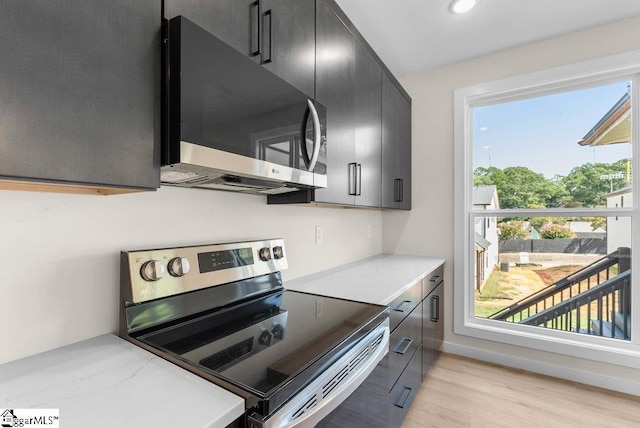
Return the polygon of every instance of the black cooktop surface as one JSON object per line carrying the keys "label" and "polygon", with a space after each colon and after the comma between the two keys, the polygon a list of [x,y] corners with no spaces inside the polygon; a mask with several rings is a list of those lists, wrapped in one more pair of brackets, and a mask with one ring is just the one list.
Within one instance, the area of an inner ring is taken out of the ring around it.
{"label": "black cooktop surface", "polygon": [[177,357],[200,370],[264,397],[274,393],[306,370],[305,377],[313,376],[309,371],[320,370],[318,362],[324,357],[356,341],[378,322],[378,317],[386,312],[386,307],[286,290],[278,292],[211,313],[141,334],[138,339],[162,351]]}

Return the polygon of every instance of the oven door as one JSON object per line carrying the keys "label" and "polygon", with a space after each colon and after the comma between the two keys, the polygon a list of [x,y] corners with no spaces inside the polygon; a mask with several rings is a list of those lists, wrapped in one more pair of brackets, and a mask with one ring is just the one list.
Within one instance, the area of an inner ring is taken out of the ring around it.
{"label": "oven door", "polygon": [[389,343],[389,324],[387,318],[358,342],[287,403],[266,418],[262,418],[258,415],[249,415],[247,424],[249,428],[278,428],[314,426],[343,402],[358,388],[373,371],[384,356],[388,353]]}
{"label": "oven door", "polygon": [[[184,17],[176,17],[168,22],[169,60],[165,64],[166,90],[168,137],[163,143],[163,165],[183,163],[225,171],[234,165],[224,156],[215,156],[217,151],[240,156],[246,160],[236,162],[248,171],[228,171],[243,176],[254,176],[263,170],[270,172],[268,178],[276,179],[291,175],[300,177],[300,183],[312,187],[326,187],[326,154],[326,108],[308,96]],[[192,146],[197,146],[197,150],[212,149],[195,159]],[[273,176],[281,168],[283,177]],[[255,163],[248,163],[246,159],[254,159]],[[296,173],[284,172],[291,168]],[[264,168],[265,163],[271,167]]]}

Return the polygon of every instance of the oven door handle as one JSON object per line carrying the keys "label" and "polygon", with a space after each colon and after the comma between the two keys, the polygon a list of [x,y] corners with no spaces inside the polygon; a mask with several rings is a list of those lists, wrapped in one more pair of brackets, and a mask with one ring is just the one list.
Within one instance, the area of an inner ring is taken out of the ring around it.
{"label": "oven door handle", "polygon": [[376,367],[389,350],[389,327],[388,319],[366,335],[366,337],[336,362],[335,366],[342,367],[342,363],[356,358],[363,352],[361,344],[370,343],[371,339],[382,335],[381,341],[376,347],[366,362],[354,368],[350,375],[346,377],[344,381],[335,386],[331,391],[326,393],[326,398],[322,399],[322,388],[331,382],[331,378],[336,378],[336,374],[330,368],[319,376],[307,387],[295,396],[279,410],[265,420],[256,415],[249,415],[247,427],[252,428],[284,428],[297,427],[301,428],[315,425],[335,409],[355,391]]}

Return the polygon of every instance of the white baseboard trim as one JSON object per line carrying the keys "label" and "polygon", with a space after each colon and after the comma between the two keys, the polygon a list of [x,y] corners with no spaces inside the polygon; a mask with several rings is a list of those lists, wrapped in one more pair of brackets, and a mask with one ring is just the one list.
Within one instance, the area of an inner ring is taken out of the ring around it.
{"label": "white baseboard trim", "polygon": [[626,379],[608,376],[598,373],[571,368],[563,367],[524,358],[512,356],[445,342],[442,348],[444,352],[492,363],[545,375],[624,393],[633,395],[640,396],[640,376],[633,379]]}

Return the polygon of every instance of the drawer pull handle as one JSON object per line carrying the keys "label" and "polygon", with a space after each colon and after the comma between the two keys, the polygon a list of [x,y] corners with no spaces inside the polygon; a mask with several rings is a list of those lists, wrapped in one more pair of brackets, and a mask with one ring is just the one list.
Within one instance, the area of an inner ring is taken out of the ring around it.
{"label": "drawer pull handle", "polygon": [[410,300],[405,300],[402,302],[395,308],[392,310],[399,312],[404,312],[412,303],[412,301]]}
{"label": "drawer pull handle", "polygon": [[[414,341],[413,339],[407,337],[403,337],[399,344],[396,347],[393,352],[398,353],[396,354],[404,355],[407,351]],[[406,343],[403,349],[399,350],[400,346],[404,343]]]}
{"label": "drawer pull handle", "polygon": [[403,409],[406,407],[412,392],[412,388],[406,387],[405,386],[398,402],[393,404],[395,405],[395,406]]}
{"label": "drawer pull handle", "polygon": [[441,278],[439,277],[441,276],[437,275],[431,278],[430,279],[429,281],[432,282],[436,282]]}
{"label": "drawer pull handle", "polygon": [[431,301],[431,321],[434,322],[438,322],[440,317],[439,316],[439,296],[432,296]]}

